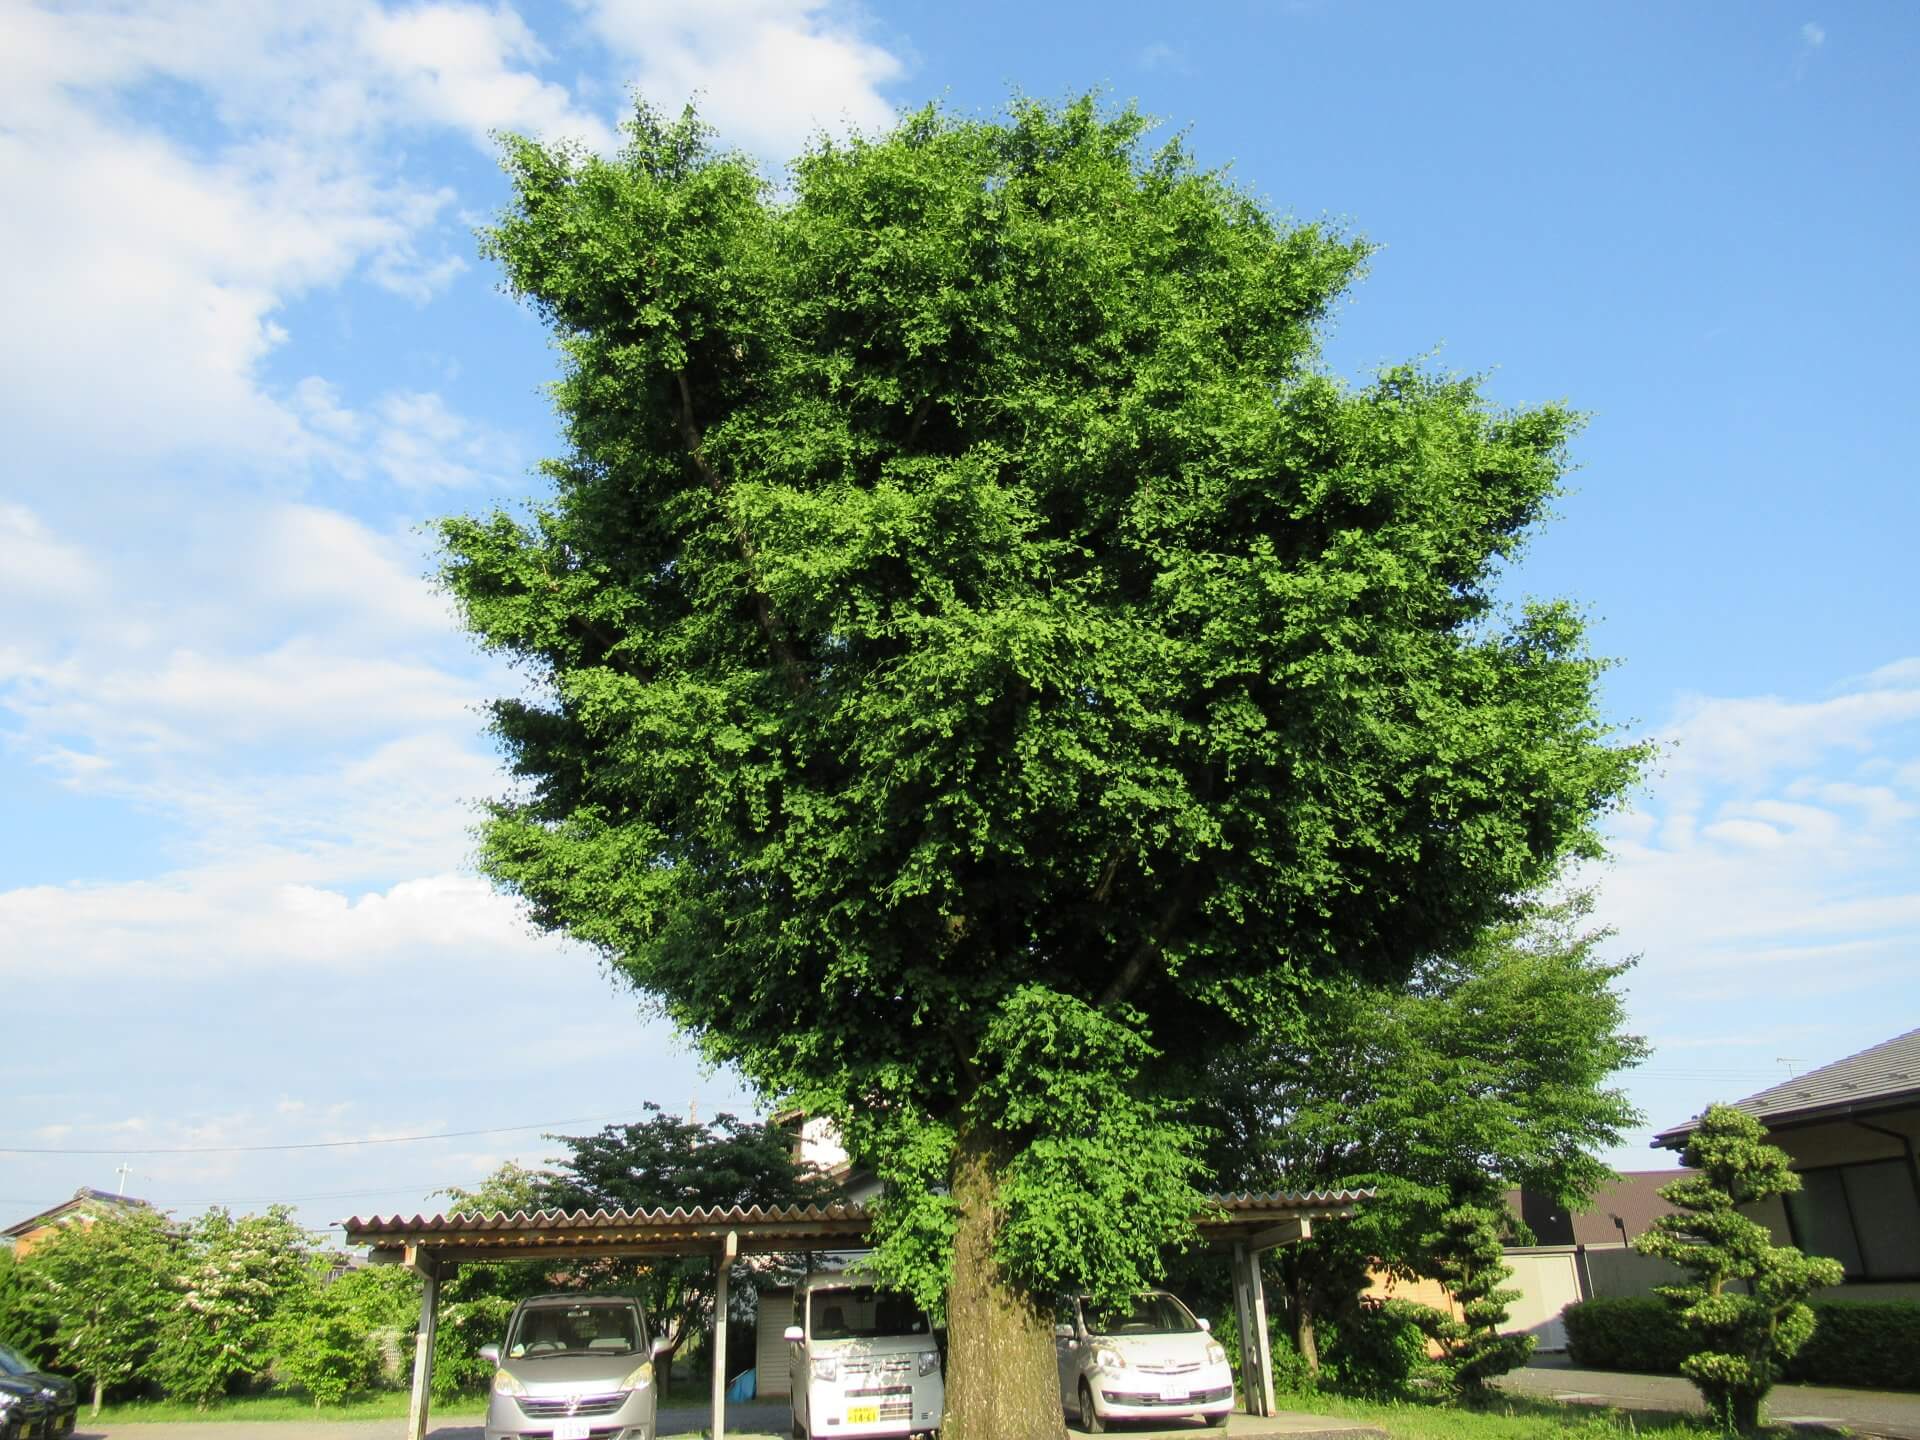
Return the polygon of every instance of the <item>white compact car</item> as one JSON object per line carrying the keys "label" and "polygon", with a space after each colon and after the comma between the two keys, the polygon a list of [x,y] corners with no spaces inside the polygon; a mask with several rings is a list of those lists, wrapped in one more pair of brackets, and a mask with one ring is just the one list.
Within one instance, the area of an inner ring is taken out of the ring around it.
{"label": "white compact car", "polygon": [[1153,1420],[1175,1415],[1196,1415],[1215,1428],[1224,1426],[1235,1405],[1233,1379],[1224,1348],[1210,1335],[1208,1321],[1196,1318],[1177,1298],[1161,1290],[1143,1293],[1115,1312],[1101,1312],[1085,1297],[1061,1299],[1056,1314],[1056,1347],[1063,1408],[1077,1415],[1084,1430],[1101,1434],[1111,1420]]}
{"label": "white compact car", "polygon": [[795,1322],[783,1332],[789,1344],[793,1435],[814,1440],[833,1440],[837,1437],[900,1437],[937,1432],[944,1413],[944,1386],[939,1352],[927,1317],[915,1304],[854,1274],[817,1275],[794,1289]]}
{"label": "white compact car", "polygon": [[656,1400],[653,1365],[657,1346],[650,1343],[643,1309],[637,1300],[627,1295],[574,1293],[544,1295],[521,1301],[509,1320],[505,1348],[484,1345],[479,1353],[496,1365],[485,1422],[486,1440],[656,1440]]}

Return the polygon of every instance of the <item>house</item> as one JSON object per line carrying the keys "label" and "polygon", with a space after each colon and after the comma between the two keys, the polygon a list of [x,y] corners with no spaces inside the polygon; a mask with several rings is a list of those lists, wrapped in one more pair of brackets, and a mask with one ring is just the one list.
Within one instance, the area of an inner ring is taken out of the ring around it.
{"label": "house", "polygon": [[[1825,1294],[1832,1299],[1920,1299],[1920,1055],[1920,1029],[1914,1030],[1733,1103],[1765,1126],[1769,1140],[1787,1153],[1803,1182],[1800,1192],[1768,1201],[1753,1214],[1769,1226],[1776,1242],[1839,1260],[1846,1271],[1846,1284]],[[1656,1135],[1653,1145],[1682,1149],[1695,1124],[1691,1121]]]}
{"label": "house", "polygon": [[16,1257],[23,1257],[63,1227],[74,1224],[90,1224],[105,1213],[152,1209],[149,1202],[83,1186],[69,1199],[0,1230],[0,1241],[12,1249]]}

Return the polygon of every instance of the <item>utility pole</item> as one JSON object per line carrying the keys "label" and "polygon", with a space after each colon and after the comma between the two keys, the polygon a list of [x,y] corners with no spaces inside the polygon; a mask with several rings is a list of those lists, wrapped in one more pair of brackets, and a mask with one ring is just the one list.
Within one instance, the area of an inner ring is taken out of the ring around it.
{"label": "utility pole", "polygon": [[123,1161],[118,1168],[119,1184],[116,1194],[123,1198],[127,1177],[131,1173],[130,1166]]}

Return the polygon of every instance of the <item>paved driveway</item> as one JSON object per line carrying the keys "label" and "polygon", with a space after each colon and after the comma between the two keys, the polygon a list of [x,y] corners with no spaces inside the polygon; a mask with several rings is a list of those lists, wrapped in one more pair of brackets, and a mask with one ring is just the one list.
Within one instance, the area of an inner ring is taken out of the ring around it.
{"label": "paved driveway", "polygon": [[[1641,1410],[1703,1412],[1705,1408],[1692,1384],[1681,1378],[1572,1368],[1559,1357],[1545,1356],[1496,1382],[1514,1392],[1583,1403]],[[1773,1423],[1823,1423],[1871,1435],[1920,1440],[1920,1393],[1888,1392],[1799,1385],[1779,1385],[1771,1392],[1764,1413]]]}

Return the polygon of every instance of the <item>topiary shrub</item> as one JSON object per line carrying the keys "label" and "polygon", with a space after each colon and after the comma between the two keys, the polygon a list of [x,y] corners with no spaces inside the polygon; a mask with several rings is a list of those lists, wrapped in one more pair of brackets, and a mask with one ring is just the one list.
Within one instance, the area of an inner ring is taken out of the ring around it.
{"label": "topiary shrub", "polygon": [[1388,1300],[1380,1303],[1364,1302],[1323,1325],[1321,1333],[1321,1386],[1341,1393],[1368,1398],[1401,1398],[1410,1392],[1416,1379],[1428,1377],[1432,1370],[1423,1323],[1428,1308],[1405,1300]]}

